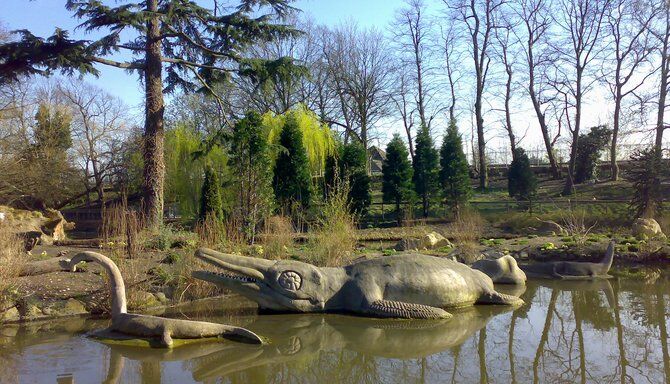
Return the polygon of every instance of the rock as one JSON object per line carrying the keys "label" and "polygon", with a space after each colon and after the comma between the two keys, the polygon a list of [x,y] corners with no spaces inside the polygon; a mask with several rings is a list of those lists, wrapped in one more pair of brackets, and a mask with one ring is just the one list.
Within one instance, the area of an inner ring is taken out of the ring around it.
{"label": "rock", "polygon": [[448,247],[452,246],[452,243],[442,235],[436,232],[431,232],[420,238],[415,238],[403,239],[398,242],[393,248],[397,251],[408,251],[417,250],[432,249],[444,247]]}
{"label": "rock", "polygon": [[563,227],[557,223],[553,221],[543,221],[538,218],[539,223],[536,229],[536,231],[543,234],[554,235],[559,235],[564,236],[568,234]]}
{"label": "rock", "polygon": [[664,238],[665,236],[662,231],[660,226],[657,221],[651,218],[637,218],[633,224],[632,229],[632,233],[635,237],[639,239],[648,238],[658,238],[656,237]]}
{"label": "rock", "polygon": [[17,308],[13,307],[1,313],[0,314],[0,323],[7,322],[12,322],[19,321],[20,319],[20,314]]}
{"label": "rock", "polygon": [[498,250],[494,249],[490,248],[492,249],[488,249],[484,250],[481,254],[482,259],[495,260],[502,258],[506,255],[502,252]]}
{"label": "rock", "polygon": [[167,304],[168,302],[168,300],[165,294],[166,293],[160,292],[156,292],[158,293],[154,293],[154,295],[158,301],[162,304]]}
{"label": "rock", "polygon": [[79,315],[88,313],[83,303],[76,299],[72,298],[62,301],[58,301],[48,309],[52,310],[51,311],[51,315],[56,316],[68,316]]}
{"label": "rock", "polygon": [[150,292],[141,291],[135,293],[131,296],[132,300],[130,301],[129,306],[132,309],[145,309],[153,307],[159,306],[160,304],[159,300]]}
{"label": "rock", "polygon": [[61,241],[67,239],[66,230],[70,230],[74,229],[74,223],[67,222],[63,216],[60,211],[55,210],[51,209],[47,209],[45,213],[45,217],[49,220],[41,226],[42,232],[51,237],[54,241]]}
{"label": "rock", "polygon": [[22,319],[25,320],[29,320],[27,321],[38,319],[44,317],[45,317],[45,315],[40,308],[39,309],[36,305],[30,304],[28,304],[24,311],[22,315]]}

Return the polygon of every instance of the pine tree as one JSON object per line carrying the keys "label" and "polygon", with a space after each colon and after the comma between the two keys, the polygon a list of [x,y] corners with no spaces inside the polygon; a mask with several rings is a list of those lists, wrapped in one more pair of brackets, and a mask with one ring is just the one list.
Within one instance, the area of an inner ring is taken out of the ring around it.
{"label": "pine tree", "polygon": [[467,202],[472,192],[470,181],[468,165],[466,157],[463,151],[461,135],[459,135],[455,120],[451,120],[440,150],[440,179],[443,195],[447,203],[457,215],[463,204]]}
{"label": "pine tree", "polygon": [[417,194],[422,200],[423,212],[423,216],[427,217],[430,199],[438,189],[439,183],[439,156],[432,139],[429,130],[426,126],[421,126],[416,138],[415,153],[413,165],[413,177],[414,189]]}
{"label": "pine tree", "polygon": [[366,166],[367,162],[367,154],[362,144],[356,141],[353,141],[345,145],[339,145],[336,155],[327,157],[326,168],[324,177],[326,194],[328,194],[329,189],[346,180],[349,188],[348,195],[348,202],[352,213],[365,214],[367,211],[371,202],[370,185],[370,178],[367,172]]}
{"label": "pine tree", "polygon": [[288,116],[285,121],[284,125],[280,134],[279,143],[282,148],[276,160],[274,171],[273,186],[276,200],[280,207],[284,209],[290,208],[293,202],[299,202],[303,207],[309,207],[311,198],[311,180],[309,170],[309,164],[306,152],[303,143],[302,134],[299,128],[298,123],[293,116]]}
{"label": "pine tree", "polygon": [[385,202],[394,203],[398,214],[398,220],[400,223],[400,207],[403,200],[410,200],[413,195],[413,186],[412,182],[413,170],[410,162],[408,158],[409,154],[406,146],[398,134],[395,134],[386,147],[386,158],[383,163],[382,168],[382,186],[383,198]]}
{"label": "pine tree", "polygon": [[605,126],[597,126],[591,128],[587,134],[580,134],[579,140],[577,146],[577,153],[575,163],[575,184],[579,184],[589,180],[597,178],[597,169],[601,152],[605,149],[610,141],[613,132]]}
{"label": "pine tree", "polygon": [[221,187],[217,173],[209,164],[205,169],[205,175],[202,190],[200,215],[200,219],[204,220],[213,218],[219,221],[223,216],[223,208],[221,192]]}
{"label": "pine tree", "polygon": [[531,169],[529,159],[523,148],[516,147],[515,151],[508,175],[508,190],[509,196],[518,200],[527,201],[532,201],[537,192],[537,181],[535,176]]}
{"label": "pine tree", "polygon": [[40,104],[37,112],[35,116],[36,124],[34,130],[34,135],[35,145],[39,151],[49,151],[63,153],[67,151],[72,145],[72,141],[70,127],[72,119],[70,115],[61,108],[52,108],[45,104]]}
{"label": "pine tree", "polygon": [[[68,0],[65,7],[83,22],[78,26],[86,31],[99,33],[100,38],[91,40],[74,40],[69,38],[67,31],[58,28],[53,35],[44,40],[25,30],[19,31],[20,39],[0,45],[0,83],[15,80],[24,75],[49,74],[58,70],[64,73],[99,74],[96,65],[105,65],[138,72],[145,88],[144,165],[143,188],[145,213],[148,225],[154,227],[162,223],[164,184],[164,92],[172,92],[179,88],[189,91],[199,90],[212,94],[215,90],[209,85],[218,82],[229,82],[234,75],[245,77],[264,87],[290,72],[305,73],[305,68],[295,65],[292,59],[284,57],[268,60],[248,56],[249,48],[260,41],[269,41],[298,34],[296,30],[281,21],[293,11],[289,0],[242,0],[230,14],[221,13],[223,7],[205,8],[193,1],[167,0],[120,1],[111,6],[97,0]],[[124,43],[120,41],[121,31],[138,35],[132,40]]]}

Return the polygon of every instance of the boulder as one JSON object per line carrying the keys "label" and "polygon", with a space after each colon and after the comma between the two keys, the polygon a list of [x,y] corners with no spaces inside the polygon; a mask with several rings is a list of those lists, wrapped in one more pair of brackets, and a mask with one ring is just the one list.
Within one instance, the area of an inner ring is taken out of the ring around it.
{"label": "boulder", "polygon": [[[70,298],[71,299],[55,301],[55,303],[48,307],[48,311],[50,316],[58,317],[80,315],[88,313],[83,303],[76,299]],[[44,308],[43,312],[47,313],[47,308]]]}
{"label": "boulder", "polygon": [[152,293],[144,291],[139,291],[141,292],[136,292],[131,295],[131,299],[129,305],[130,309],[145,309],[159,306],[160,304],[159,300]]}
{"label": "boulder", "polygon": [[663,238],[665,237],[659,224],[657,221],[651,218],[637,218],[633,224],[632,229],[632,234],[637,238],[655,238],[659,237]]}
{"label": "boulder", "polygon": [[397,251],[406,251],[430,249],[434,249],[444,247],[448,247],[452,246],[452,243],[442,235],[436,232],[432,232],[425,235],[420,238],[414,238],[402,239],[395,245],[394,249]]}
{"label": "boulder", "polygon": [[7,322],[12,322],[19,321],[20,319],[20,314],[17,308],[16,307],[12,307],[2,312],[0,312],[0,323]]}

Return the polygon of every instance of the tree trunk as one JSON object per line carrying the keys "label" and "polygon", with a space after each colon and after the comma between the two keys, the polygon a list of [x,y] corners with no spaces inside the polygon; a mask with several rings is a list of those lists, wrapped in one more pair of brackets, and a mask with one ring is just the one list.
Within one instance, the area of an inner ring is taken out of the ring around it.
{"label": "tree trunk", "polygon": [[505,110],[506,124],[506,128],[510,142],[510,145],[512,153],[513,160],[515,156],[516,144],[516,139],[512,128],[510,103],[512,88],[513,72],[506,63],[507,80],[506,84],[505,97]]}
{"label": "tree trunk", "polygon": [[[157,227],[162,223],[163,213],[163,203],[164,171],[165,167],[164,160],[164,103],[163,99],[160,28],[158,17],[152,17],[147,23],[146,53],[145,84],[145,123],[144,146],[144,169],[143,192],[144,196],[143,207],[147,226],[153,228]],[[147,11],[156,12],[158,8],[158,0],[148,0],[147,5]]]}
{"label": "tree trunk", "polygon": [[[621,101],[622,101],[621,88],[619,85],[617,85],[615,99],[615,106],[614,110],[613,123],[612,138],[610,150],[610,167],[611,171],[610,180],[617,181],[619,177],[619,169],[617,161],[617,147],[618,135],[620,127]],[[617,73],[617,79],[619,78]]]}
{"label": "tree trunk", "polygon": [[575,121],[574,128],[572,131],[572,136],[571,150],[568,171],[568,175],[563,191],[563,195],[569,195],[574,193],[574,173],[577,153],[581,119],[582,86],[582,81],[583,67],[578,66],[577,69],[576,88],[575,99]]}

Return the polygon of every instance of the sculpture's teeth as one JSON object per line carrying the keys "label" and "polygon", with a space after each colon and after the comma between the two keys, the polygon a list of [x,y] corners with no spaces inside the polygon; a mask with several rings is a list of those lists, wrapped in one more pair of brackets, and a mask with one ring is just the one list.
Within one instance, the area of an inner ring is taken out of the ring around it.
{"label": "sculpture's teeth", "polygon": [[230,279],[241,281],[244,282],[255,283],[258,281],[255,279],[250,277],[232,274],[219,272],[214,272],[216,275]]}

